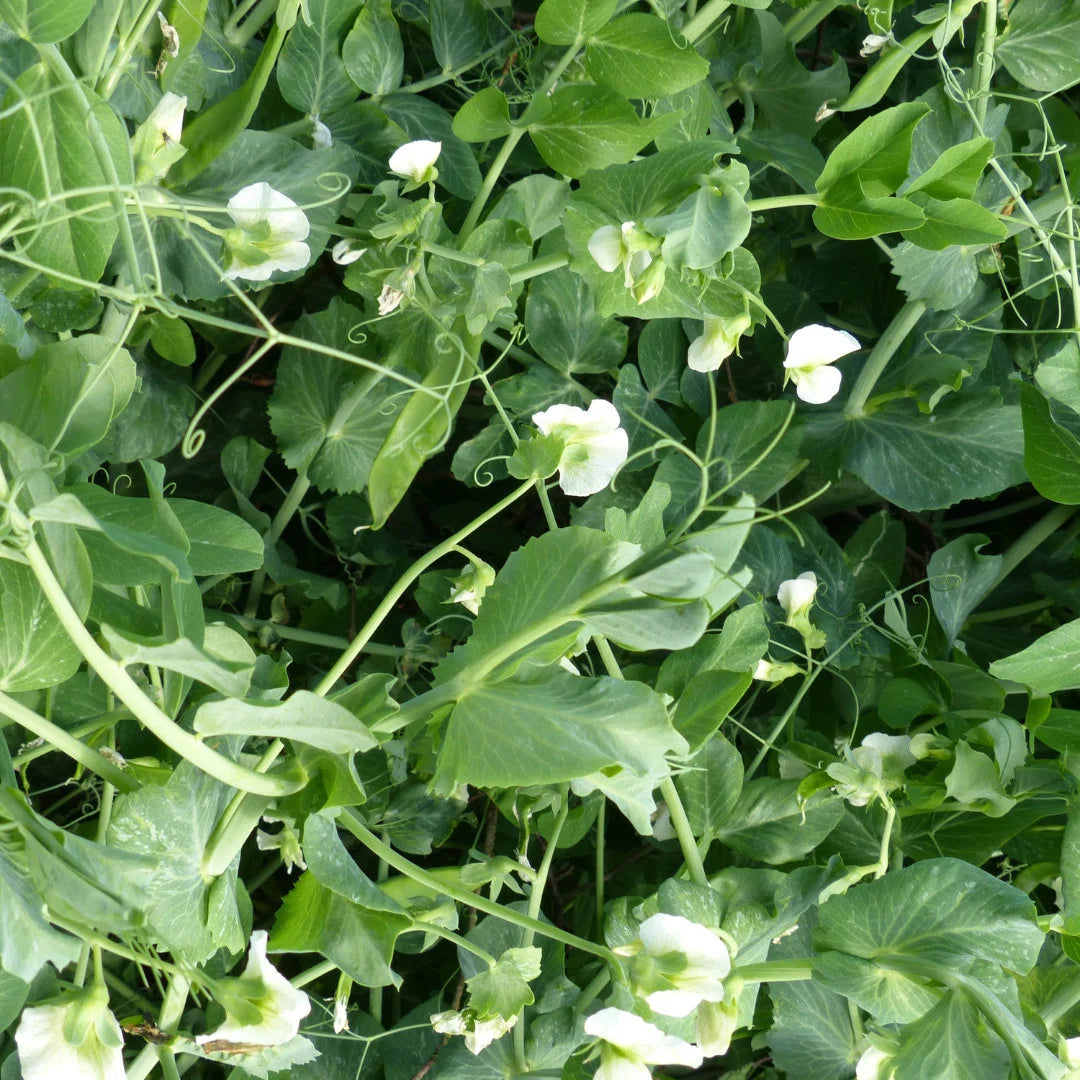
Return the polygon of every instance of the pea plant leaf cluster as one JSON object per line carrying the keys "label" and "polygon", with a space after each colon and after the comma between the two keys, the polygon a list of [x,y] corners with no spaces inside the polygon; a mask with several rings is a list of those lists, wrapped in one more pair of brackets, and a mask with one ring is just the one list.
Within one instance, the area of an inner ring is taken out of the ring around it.
{"label": "pea plant leaf cluster", "polygon": [[648,1080],[648,1076],[783,1080],[1067,1080],[1080,1070],[1080,523],[1080,0],[0,0],[0,1080],[474,1080]]}

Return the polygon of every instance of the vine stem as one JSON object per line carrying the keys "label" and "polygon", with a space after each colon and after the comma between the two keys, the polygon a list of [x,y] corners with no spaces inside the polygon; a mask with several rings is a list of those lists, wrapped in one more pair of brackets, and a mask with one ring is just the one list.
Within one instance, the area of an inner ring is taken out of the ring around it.
{"label": "vine stem", "polygon": [[1067,521],[1077,510],[1077,506],[1057,505],[1013,542],[1004,554],[1002,564],[991,591],[1003,582],[1017,567],[1024,560]]}
{"label": "vine stem", "polygon": [[998,7],[997,0],[983,0],[983,16],[976,48],[971,78],[973,91],[975,96],[974,107],[977,128],[981,131],[984,126],[990,93],[990,87],[995,65],[994,53],[996,44]]}
{"label": "vine stem", "polygon": [[692,43],[700,39],[723,13],[732,6],[731,0],[709,0],[684,26],[682,32],[684,37]]}
{"label": "vine stem", "polygon": [[478,894],[434,876],[395,851],[368,829],[354,812],[344,808],[338,815],[338,823],[359,840],[374,854],[395,869],[423,886],[491,916],[601,958],[610,963],[616,963],[615,955],[605,947],[549,924],[511,910]]}
{"label": "vine stem", "polygon": [[[306,469],[302,469],[297,475],[282,504],[270,525],[264,540],[268,547],[273,547],[300,506],[311,485]],[[265,566],[260,566],[252,575],[246,600],[244,614],[247,619],[256,615],[266,576]]]}
{"label": "vine stem", "polygon": [[920,300],[909,301],[899,310],[878,340],[858,376],[844,409],[844,416],[850,419],[864,416],[866,403],[875,385],[895,353],[926,310],[926,303]]}
{"label": "vine stem", "polygon": [[789,195],[769,197],[747,200],[746,205],[747,209],[754,212],[793,207],[810,206],[815,207],[820,205],[821,199],[819,195],[801,193]]}

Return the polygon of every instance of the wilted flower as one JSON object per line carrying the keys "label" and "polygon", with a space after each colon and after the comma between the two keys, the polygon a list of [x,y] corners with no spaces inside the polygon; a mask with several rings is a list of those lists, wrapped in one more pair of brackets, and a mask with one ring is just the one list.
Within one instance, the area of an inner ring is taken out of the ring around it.
{"label": "wilted flower", "polygon": [[228,259],[224,274],[227,279],[242,278],[255,281],[266,281],[275,270],[293,271],[305,268],[310,260],[310,249],[305,242],[310,230],[308,219],[294,201],[263,182],[245,186],[228,201],[227,208],[237,228],[226,230],[224,237]]}
{"label": "wilted flower", "polygon": [[316,113],[310,117],[313,128],[312,133],[313,149],[323,149],[330,148],[333,143],[332,134],[328,126],[320,120]]}
{"label": "wilted flower", "polygon": [[173,25],[169,24],[162,12],[158,10],[157,17],[162,37],[162,45],[163,51],[169,58],[175,58],[179,55],[180,43],[179,33]]}
{"label": "wilted flower", "polygon": [[790,677],[801,674],[801,670],[796,664],[789,662],[774,663],[763,659],[757,663],[752,677],[756,680],[772,683],[779,683]]}
{"label": "wilted flower", "polygon": [[222,1042],[256,1045],[276,1045],[287,1042],[297,1035],[301,1021],[310,1013],[311,1005],[306,993],[293,987],[285,977],[273,967],[266,957],[267,931],[254,931],[251,936],[248,961],[241,977],[219,980],[217,994],[226,1010],[226,1020],[211,1033],[197,1036],[196,1041],[200,1045]]}
{"label": "wilted flower", "polygon": [[834,786],[837,792],[853,806],[865,806],[874,796],[884,796],[904,784],[904,771],[918,760],[911,751],[911,738],[907,736],[892,736],[882,733],[872,733],[864,738],[860,746],[849,752],[848,756],[854,765],[839,763],[828,766],[827,774],[838,782]]}
{"label": "wilted flower", "polygon": [[24,1009],[15,1037],[23,1080],[125,1080],[122,1031],[108,1006],[108,995],[104,986],[96,984],[81,993],[64,999],[62,1004],[36,1006]]}
{"label": "wilted flower", "polygon": [[435,1031],[444,1034],[465,1036],[466,1046],[474,1055],[478,1054],[495,1040],[500,1038],[512,1029],[521,1015],[517,1013],[508,1020],[498,1015],[481,1020],[477,1016],[475,1010],[467,1008],[461,1011],[446,1011],[431,1015],[430,1020]]}
{"label": "wilted flower", "polygon": [[631,292],[638,304],[644,304],[658,296],[662,292],[666,276],[666,263],[661,259],[656,257],[631,285]]}
{"label": "wilted flower", "polygon": [[704,332],[691,342],[687,356],[688,365],[691,370],[702,372],[717,370],[725,359],[735,350],[741,336],[751,325],[751,318],[746,312],[738,316],[730,317],[704,315]]}
{"label": "wilted flower", "polygon": [[304,859],[300,838],[290,821],[285,821],[280,818],[264,816],[263,820],[269,822],[282,821],[282,829],[274,834],[258,828],[255,835],[257,850],[266,851],[276,850],[280,852],[281,858],[288,874],[292,873],[294,866],[298,866],[302,870],[307,870],[307,865]]}
{"label": "wilted flower", "polygon": [[620,425],[620,417],[614,405],[603,399],[594,399],[586,410],[566,404],[557,404],[532,416],[532,421],[543,435],[561,439],[564,447],[558,464],[559,484],[567,495],[587,496],[603,490],[628,456],[628,435]]}
{"label": "wilted flower", "polygon": [[418,140],[401,145],[389,158],[389,167],[392,172],[410,181],[413,187],[436,179],[438,174],[434,166],[441,152],[442,141]]}
{"label": "wilted flower", "polygon": [[135,163],[136,180],[141,183],[153,181],[164,177],[172,165],[186,154],[186,148],[180,144],[184,115],[187,105],[187,97],[166,92],[132,138],[132,152]]}
{"label": "wilted flower", "polygon": [[811,404],[822,404],[832,399],[840,389],[841,373],[831,366],[835,361],[861,347],[857,339],[847,332],[817,324],[812,324],[796,330],[789,340],[784,365],[786,372],[785,382],[789,377],[795,384],[797,396],[802,400]]}
{"label": "wilted flower", "polygon": [[592,1014],[585,1020],[584,1029],[587,1034],[601,1039],[601,1063],[595,1074],[595,1080],[650,1080],[650,1064],[671,1064],[697,1068],[702,1064],[703,1056],[701,1049],[674,1036],[665,1035],[660,1029],[628,1011],[609,1007]]}
{"label": "wilted flower", "polygon": [[815,601],[818,586],[815,572],[809,571],[801,574],[796,578],[783,581],[777,590],[777,598],[786,615],[785,625],[797,630],[802,636],[808,649],[823,647],[826,639],[823,632],[813,627],[810,621],[809,612]]}
{"label": "wilted flower", "polygon": [[474,616],[478,614],[480,602],[487,588],[495,582],[495,570],[488,564],[480,560],[476,563],[467,565],[457,577],[451,580],[450,603],[462,603]]}
{"label": "wilted flower", "polygon": [[859,53],[860,57],[866,58],[881,50],[884,46],[890,42],[892,36],[873,33],[864,37]]}
{"label": "wilted flower", "polygon": [[344,238],[335,243],[331,250],[332,260],[339,265],[348,265],[357,260],[366,253],[367,248],[358,246],[354,241],[348,238]]}
{"label": "wilted flower", "polygon": [[702,1001],[718,1002],[724,999],[723,979],[730,973],[731,963],[728,948],[718,935],[706,927],[680,916],[658,913],[645,920],[638,929],[639,941],[615,951],[634,954],[632,977],[639,992],[644,991],[646,1002],[653,1011],[668,1016],[681,1017],[689,1015]]}

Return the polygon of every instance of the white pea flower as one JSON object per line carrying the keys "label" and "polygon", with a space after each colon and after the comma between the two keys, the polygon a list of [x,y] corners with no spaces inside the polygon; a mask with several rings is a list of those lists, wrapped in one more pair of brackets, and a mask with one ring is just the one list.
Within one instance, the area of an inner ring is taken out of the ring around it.
{"label": "white pea flower", "polygon": [[491,566],[481,560],[476,563],[467,565],[458,576],[451,581],[450,603],[460,603],[474,615],[478,615],[479,606],[487,588],[493,584],[495,579],[495,571]]}
{"label": "white pea flower", "polygon": [[786,358],[783,365],[786,372],[785,383],[789,377],[795,384],[797,396],[809,404],[823,404],[832,399],[840,389],[841,373],[831,365],[837,360],[861,347],[857,339],[847,332],[818,324],[812,324],[795,331],[788,342]]}
{"label": "white pea flower", "polygon": [[771,683],[779,683],[793,676],[801,674],[802,670],[795,664],[790,662],[776,663],[762,659],[758,662],[752,676],[756,680]]}
{"label": "white pea flower", "polygon": [[659,247],[658,242],[646,234],[637,232],[635,221],[627,221],[618,226],[603,226],[594,231],[588,242],[588,249],[593,259],[601,269],[608,273],[614,272],[621,265],[623,269],[625,288],[632,289],[637,281],[653,261],[652,247]]}
{"label": "white pea flower", "polygon": [[1066,1038],[1059,1035],[1058,1044],[1058,1055],[1060,1060],[1072,1070],[1080,1070],[1080,1037]]}
{"label": "white pea flower", "polygon": [[[195,1037],[198,1045],[215,1044],[221,1042],[264,1046],[281,1044],[289,1041],[297,1035],[301,1021],[310,1013],[311,1005],[306,993],[293,987],[289,982],[268,960],[266,954],[268,933],[260,930],[252,932],[247,965],[239,978],[220,980],[219,995],[223,990],[231,1000],[221,1001],[226,1009],[226,1020],[213,1032]],[[247,1012],[258,1011],[259,1019],[253,1022],[237,1019],[229,1007],[231,1003]]]}
{"label": "white pea flower", "polygon": [[389,167],[392,172],[408,180],[414,185],[419,185],[436,179],[438,174],[434,166],[441,152],[442,145],[441,141],[417,140],[402,145],[389,158]]}
{"label": "white pea flower", "polygon": [[702,372],[717,370],[725,359],[736,349],[741,335],[751,326],[751,317],[745,313],[733,318],[719,316],[705,315],[703,332],[691,342],[687,356],[688,365],[691,370]]}
{"label": "white pea flower", "polygon": [[494,1041],[509,1032],[519,1019],[520,1014],[516,1014],[508,1020],[498,1015],[480,1020],[473,1009],[467,1008],[461,1011],[450,1010],[431,1015],[430,1020],[435,1031],[440,1033],[465,1036],[466,1048],[476,1056]]}
{"label": "white pea flower", "polygon": [[320,120],[317,114],[310,115],[312,126],[312,140],[314,149],[325,149],[330,148],[333,144],[332,133],[328,126]]}
{"label": "white pea flower", "polygon": [[897,1047],[894,1041],[884,1036],[876,1035],[870,1037],[856,1065],[856,1080],[890,1080],[894,1072],[893,1060]]}
{"label": "white pea flower", "polygon": [[670,1064],[698,1068],[703,1062],[703,1053],[699,1048],[674,1036],[666,1035],[654,1025],[646,1022],[635,1014],[621,1009],[609,1007],[590,1015],[585,1021],[584,1028],[586,1034],[601,1039],[601,1063],[595,1074],[595,1080],[650,1080],[651,1073],[648,1066],[652,1064]]}
{"label": "white pea flower", "polygon": [[277,191],[263,181],[244,187],[227,202],[227,210],[237,227],[226,230],[224,237],[228,261],[223,275],[228,279],[242,278],[254,281],[267,281],[275,270],[292,271],[304,269],[310,260],[310,250],[305,241],[311,229],[306,215],[291,198]]}
{"label": "white pea flower", "polygon": [[815,572],[809,571],[801,574],[796,578],[787,580],[781,583],[778,589],[777,598],[786,615],[785,625],[797,630],[802,636],[808,649],[823,647],[826,639],[823,632],[813,627],[810,621],[809,612],[815,601],[818,585]]}
{"label": "white pea flower", "polygon": [[891,35],[885,35],[872,33],[864,37],[859,53],[860,57],[866,58],[880,51],[891,39]]}
{"label": "white pea flower", "polygon": [[65,999],[62,1004],[36,1006],[24,1009],[15,1037],[23,1080],[124,1080],[123,1037],[120,1027],[108,1006],[108,995],[104,986],[95,985],[81,993]]}
{"label": "white pea flower", "polygon": [[291,822],[278,818],[264,816],[263,820],[269,822],[282,821],[282,829],[274,834],[258,828],[255,838],[258,851],[279,851],[287,873],[291,875],[293,868],[297,866],[302,870],[307,870],[307,865],[304,859],[300,838]]}
{"label": "white pea flower", "polygon": [[638,929],[638,941],[615,951],[634,954],[632,977],[639,992],[644,991],[645,1001],[654,1012],[673,1017],[688,1016],[702,1001],[717,1002],[724,1000],[723,980],[731,971],[731,958],[726,944],[710,929],[681,916],[659,913],[645,920]]}
{"label": "white pea flower", "polygon": [[332,260],[339,265],[348,265],[356,261],[366,253],[367,248],[357,246],[354,241],[348,238],[344,238],[335,243],[331,250]]}
{"label": "white pea flower", "polygon": [[728,1053],[732,1036],[738,1027],[738,1002],[734,999],[721,1002],[704,1002],[699,1006],[695,1019],[695,1026],[697,1042],[705,1056],[720,1056]]}
{"label": "white pea flower", "polygon": [[886,795],[904,784],[904,771],[918,760],[911,750],[911,738],[907,736],[891,736],[884,733],[872,733],[863,739],[861,745],[847,754],[853,765],[839,763],[828,766],[827,772],[836,782],[834,789],[853,806],[865,806],[873,798]]}
{"label": "white pea flower", "polygon": [[568,496],[587,496],[603,490],[628,456],[628,435],[620,425],[620,417],[614,405],[603,399],[594,399],[586,410],[566,404],[557,404],[532,416],[532,421],[543,435],[561,439],[564,445],[558,466],[560,486]]}
{"label": "white pea flower", "polygon": [[666,276],[666,263],[661,259],[657,258],[651,262],[632,284],[631,289],[632,294],[638,304],[644,304],[658,296],[662,292]]}
{"label": "white pea flower", "polygon": [[144,183],[164,178],[171,166],[186,154],[186,148],[180,144],[184,115],[187,105],[188,98],[167,91],[162,97],[132,138],[132,152],[135,164],[137,182]]}

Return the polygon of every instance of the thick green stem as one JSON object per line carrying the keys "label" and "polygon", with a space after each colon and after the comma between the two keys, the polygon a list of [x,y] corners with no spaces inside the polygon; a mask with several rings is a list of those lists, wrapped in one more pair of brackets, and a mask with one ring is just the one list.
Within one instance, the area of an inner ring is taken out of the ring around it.
{"label": "thick green stem", "polygon": [[737,966],[732,973],[744,983],[765,982],[782,982],[805,981],[812,978],[813,961],[808,959],[768,961]]}
{"label": "thick green stem", "polygon": [[[281,506],[271,523],[264,540],[267,547],[273,547],[282,534],[312,485],[305,469],[297,475]],[[248,619],[256,615],[266,575],[265,567],[259,567],[253,574],[249,587],[244,614]]]}
{"label": "thick green stem", "polygon": [[875,385],[891,359],[926,310],[926,305],[922,300],[908,301],[897,313],[879,339],[859,374],[844,410],[844,415],[849,418],[865,416],[865,405]]}
{"label": "thick green stem", "polygon": [[700,39],[731,5],[731,0],[709,0],[684,26],[682,32],[684,37],[692,43]]}
{"label": "thick green stem", "polygon": [[512,285],[559,269],[569,264],[569,253],[558,254],[539,258],[509,271],[509,278]]}
{"label": "thick green stem", "polygon": [[[231,615],[230,620],[256,633],[265,628],[269,628],[279,638],[334,649],[340,651],[350,646],[350,640],[344,637],[305,630],[265,619]],[[362,649],[364,653],[394,657],[402,657],[406,651],[403,647],[369,643]]]}
{"label": "thick green stem", "polygon": [[1040,1014],[1048,1030],[1052,1033],[1057,1023],[1080,1002],[1080,972],[1076,972],[1070,980],[1058,988],[1042,1008]]}
{"label": "thick green stem", "polygon": [[816,27],[834,10],[846,0],[818,0],[818,2],[793,14],[784,25],[784,36],[790,43],[796,43],[806,36]]}
{"label": "thick green stem", "polygon": [[669,775],[660,783],[660,791],[668,808],[672,825],[675,829],[687,868],[694,883],[707,887],[709,883],[691,826],[672,779]]}
{"label": "thick green stem", "polygon": [[746,205],[751,212],[755,212],[793,207],[809,206],[814,207],[820,205],[821,199],[820,195],[802,194],[794,194],[782,196],[769,197],[747,200]]}
{"label": "thick green stem", "polygon": [[376,856],[385,860],[387,864],[422,885],[483,913],[599,957],[609,962],[615,963],[614,955],[605,947],[551,925],[521,914],[429,873],[392,849],[367,828],[353,811],[346,809],[338,813],[338,823],[357,838]]}
{"label": "thick green stem", "polygon": [[1034,551],[1060,528],[1077,510],[1076,506],[1057,505],[1013,542],[1004,554],[1000,569],[991,591],[999,585]]}
{"label": "thick green stem", "polygon": [[262,813],[270,800],[264,797],[250,796],[242,797],[235,813],[227,817],[223,814],[205,846],[202,858],[202,871],[208,878],[216,878],[229,867],[258,823]]}
{"label": "thick green stem", "polygon": [[971,83],[974,94],[974,109],[977,129],[983,130],[990,94],[990,86],[995,64],[994,55],[997,33],[998,0],[983,0],[983,10],[979,36],[977,41],[971,77]]}

